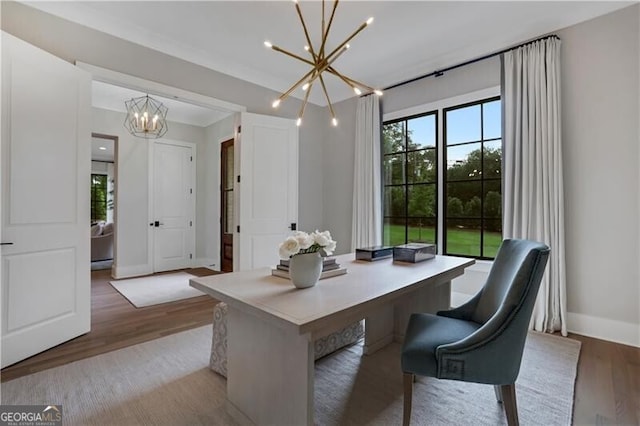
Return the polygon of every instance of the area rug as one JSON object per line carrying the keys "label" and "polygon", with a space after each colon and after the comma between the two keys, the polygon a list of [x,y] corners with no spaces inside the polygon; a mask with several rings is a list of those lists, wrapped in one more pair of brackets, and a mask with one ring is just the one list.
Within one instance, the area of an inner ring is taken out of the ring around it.
{"label": "area rug", "polygon": [[[226,412],[226,380],[208,369],[211,340],[211,327],[205,326],[79,361],[2,383],[0,397],[3,404],[63,404],[64,424],[75,425],[228,425],[235,424]],[[371,356],[362,356],[362,346],[354,345],[316,362],[315,379],[315,424],[323,425],[399,425],[402,418],[402,378],[399,362],[400,345],[392,344]],[[521,372],[516,385],[521,425],[570,425],[576,372],[580,343],[567,338],[529,333]],[[496,403],[492,386],[420,378],[414,386],[412,425],[506,425],[501,405]]]}
{"label": "area rug", "polygon": [[150,276],[130,279],[110,281],[110,284],[121,294],[131,302],[134,306],[138,308],[190,298],[205,295],[201,291],[189,286],[189,279],[193,278],[196,276],[183,272],[160,274]]}

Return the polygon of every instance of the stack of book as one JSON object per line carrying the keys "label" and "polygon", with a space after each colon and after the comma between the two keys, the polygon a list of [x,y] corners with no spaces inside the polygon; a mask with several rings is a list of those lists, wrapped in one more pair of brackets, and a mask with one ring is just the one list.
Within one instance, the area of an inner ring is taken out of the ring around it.
{"label": "stack of book", "polygon": [[[341,275],[347,272],[346,268],[341,267],[337,262],[335,257],[324,257],[323,260],[323,267],[320,279]],[[285,278],[289,278],[289,259],[284,260],[280,260],[280,262],[275,269],[272,269],[272,275],[281,277]]]}

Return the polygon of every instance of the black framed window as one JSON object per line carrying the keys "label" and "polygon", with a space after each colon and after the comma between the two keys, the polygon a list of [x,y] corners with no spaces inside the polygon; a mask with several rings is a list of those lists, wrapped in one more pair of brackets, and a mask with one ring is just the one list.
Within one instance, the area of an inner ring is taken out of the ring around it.
{"label": "black framed window", "polygon": [[91,174],[91,222],[106,221],[107,205],[107,175],[99,174]]}
{"label": "black framed window", "polygon": [[501,184],[502,162],[501,107],[499,97],[443,109],[444,163],[446,167],[443,184],[444,196],[444,254],[470,256],[489,259],[493,259],[502,240],[502,191]]}
{"label": "black framed window", "polygon": [[418,242],[437,243],[437,202],[438,198],[437,175],[437,111],[384,123],[382,128],[384,220],[383,227],[383,245],[397,245],[409,242]]}

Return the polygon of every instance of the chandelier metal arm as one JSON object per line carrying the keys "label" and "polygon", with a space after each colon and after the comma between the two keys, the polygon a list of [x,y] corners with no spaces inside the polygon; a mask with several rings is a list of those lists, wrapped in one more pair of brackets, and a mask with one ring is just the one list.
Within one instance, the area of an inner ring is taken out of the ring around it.
{"label": "chandelier metal arm", "polygon": [[313,62],[309,60],[286,50],[272,44],[271,49],[278,52],[279,52],[296,59],[314,67],[317,65]]}
{"label": "chandelier metal arm", "polygon": [[363,88],[372,92],[376,90],[376,89],[356,80],[355,80],[340,73],[332,67],[328,67],[327,71],[343,80],[346,84],[352,87],[355,86],[359,86]]}
{"label": "chandelier metal arm", "polygon": [[301,23],[303,28],[304,33],[311,53],[315,60],[317,56],[316,55],[314,51],[306,25],[299,5],[298,1],[295,1],[295,7]]}
{"label": "chandelier metal arm", "polygon": [[365,22],[345,40],[328,55],[327,54],[326,58],[329,59],[341,49],[345,46],[356,36],[369,25]]}
{"label": "chandelier metal arm", "polygon": [[308,88],[308,89],[305,94],[298,116],[298,120],[302,121],[301,120],[304,114],[305,108],[313,85],[313,81]]}
{"label": "chandelier metal arm", "polygon": [[322,88],[324,93],[333,119],[335,119],[335,113],[331,102],[325,85],[324,80],[321,74],[319,74],[318,77],[320,80]]}
{"label": "chandelier metal arm", "polygon": [[[287,97],[307,79],[318,69],[314,68],[307,73],[278,98],[281,101],[285,99]],[[319,73],[323,71],[318,71]]]}
{"label": "chandelier metal arm", "polygon": [[[323,56],[324,54],[324,50],[326,42],[333,20],[338,4],[339,0],[335,0],[333,6],[332,12],[330,17],[329,22],[326,28],[327,29],[323,31],[322,42],[320,49],[320,55]],[[324,19],[324,12],[323,14],[323,21]],[[323,6],[324,4],[324,0],[323,1]]]}
{"label": "chandelier metal arm", "polygon": [[320,64],[314,64],[315,68],[311,71],[316,71],[307,82],[307,84],[311,84],[321,73],[328,69],[335,60],[343,53],[348,49],[345,47],[329,61],[323,61],[323,65],[319,67]]}

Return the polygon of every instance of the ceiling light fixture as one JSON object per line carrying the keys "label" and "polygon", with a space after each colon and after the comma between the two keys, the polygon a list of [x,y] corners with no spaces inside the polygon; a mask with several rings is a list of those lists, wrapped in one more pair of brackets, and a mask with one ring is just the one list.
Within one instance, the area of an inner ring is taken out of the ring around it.
{"label": "ceiling light fixture", "polygon": [[168,128],[166,120],[166,116],[168,111],[167,107],[157,100],[147,95],[142,97],[134,98],[125,102],[127,113],[124,124],[125,128],[133,135],[137,137],[148,138],[160,138],[167,132]]}
{"label": "ceiling light fixture", "polygon": [[345,76],[337,71],[333,66],[334,61],[350,47],[348,43],[358,34],[374,21],[372,16],[334,49],[328,53],[325,51],[327,38],[333,22],[336,9],[339,1],[334,1],[328,24],[325,27],[325,1],[322,0],[321,39],[319,49],[314,48],[299,5],[297,0],[293,0],[305,35],[306,44],[304,48],[311,56],[311,60],[307,59],[276,46],[268,41],[263,42],[266,47],[296,59],[312,66],[312,69],[301,78],[277,99],[271,104],[275,108],[295,90],[302,85],[302,89],[305,93],[296,124],[301,126],[304,112],[313,85],[316,80],[320,81],[331,115],[331,123],[337,127],[338,121],[328,94],[323,75],[325,71],[337,77],[350,87],[357,95],[361,95],[364,90],[374,93],[379,96],[383,94],[382,90],[375,89],[356,80]]}

